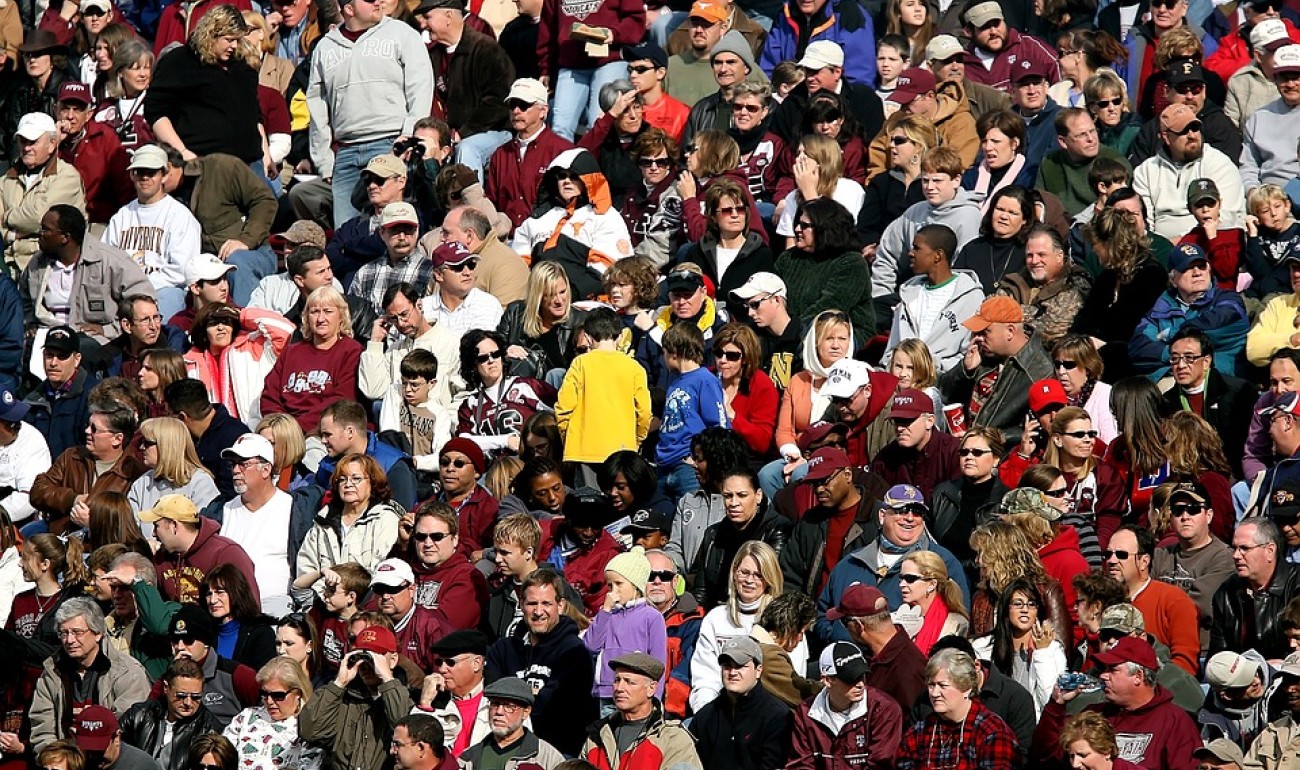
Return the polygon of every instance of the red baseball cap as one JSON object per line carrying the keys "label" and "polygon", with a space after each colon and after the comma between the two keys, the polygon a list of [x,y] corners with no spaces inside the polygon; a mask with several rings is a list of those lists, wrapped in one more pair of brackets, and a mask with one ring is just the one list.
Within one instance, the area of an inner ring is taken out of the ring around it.
{"label": "red baseball cap", "polygon": [[396,653],[398,648],[397,640],[393,632],[381,626],[368,626],[358,634],[355,642],[352,646],[353,650],[367,651],[382,654]]}
{"label": "red baseball cap", "polygon": [[1148,669],[1156,670],[1160,667],[1155,651],[1146,640],[1135,637],[1122,637],[1109,651],[1094,655],[1093,660],[1098,664],[1107,668],[1123,663],[1134,663]]}
{"label": "red baseball cap", "polygon": [[1043,379],[1033,383],[1030,389],[1028,399],[1029,410],[1037,416],[1051,406],[1065,407],[1069,402],[1068,397],[1061,383],[1056,379]]}

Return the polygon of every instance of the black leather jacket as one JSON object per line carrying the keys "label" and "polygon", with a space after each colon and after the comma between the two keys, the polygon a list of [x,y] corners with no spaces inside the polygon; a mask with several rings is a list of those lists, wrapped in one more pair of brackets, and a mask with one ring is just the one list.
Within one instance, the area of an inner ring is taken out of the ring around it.
{"label": "black leather jacket", "polygon": [[737,550],[744,541],[757,540],[769,544],[779,555],[786,543],[793,524],[763,500],[757,513],[744,530],[739,532],[729,520],[725,519],[706,527],[690,574],[692,578],[692,591],[698,603],[707,610],[727,601],[731,562]]}
{"label": "black leather jacket", "polygon": [[1286,657],[1291,651],[1281,623],[1284,612],[1291,600],[1300,595],[1300,567],[1289,562],[1278,561],[1272,581],[1264,590],[1248,594],[1246,581],[1237,575],[1230,576],[1219,588],[1212,599],[1213,613],[1210,628],[1210,655],[1225,650],[1240,652],[1253,648],[1269,660]]}
{"label": "black leather jacket", "polygon": [[536,341],[528,337],[524,330],[525,299],[510,303],[505,309],[497,330],[505,337],[507,346],[518,345],[531,351],[528,359],[510,362],[510,375],[534,377],[541,380],[548,371],[557,368],[567,368],[573,357],[577,333],[586,317],[586,312],[572,307],[568,320],[556,325],[557,342],[565,358],[561,361],[550,360]]}
{"label": "black leather jacket", "polygon": [[[127,710],[120,721],[122,741],[154,757],[161,748],[165,732],[166,707],[163,696],[138,703]],[[175,725],[168,756],[160,758],[162,767],[182,767],[187,764],[190,745],[195,737],[209,733],[219,733],[223,730],[220,722],[205,707],[201,706],[191,718],[179,720]]]}

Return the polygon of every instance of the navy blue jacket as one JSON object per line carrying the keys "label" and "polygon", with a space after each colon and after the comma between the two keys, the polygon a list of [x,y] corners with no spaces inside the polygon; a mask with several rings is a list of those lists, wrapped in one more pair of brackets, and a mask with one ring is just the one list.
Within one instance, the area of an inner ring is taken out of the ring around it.
{"label": "navy blue jacket", "polygon": [[16,284],[5,274],[0,274],[0,387],[8,390],[16,396],[23,369],[23,356],[25,340],[22,302]]}
{"label": "navy blue jacket", "polygon": [[223,404],[212,404],[216,412],[207,430],[195,445],[201,463],[212,472],[221,500],[230,500],[236,495],[233,485],[232,468],[230,462],[221,457],[222,451],[233,446],[240,436],[250,432],[246,423],[232,417]]}
{"label": "navy blue jacket", "polygon": [[[417,484],[413,466],[409,456],[400,450],[388,444],[378,441],[374,432],[368,430],[368,441],[365,453],[376,461],[385,470],[391,491],[391,498],[409,511],[414,509],[417,501]],[[330,483],[338,458],[327,456],[321,460],[315,480],[316,484],[326,489],[330,489]]]}
{"label": "navy blue jacket", "polygon": [[89,393],[99,380],[91,375],[83,368],[79,368],[67,388],[51,391],[47,380],[29,393],[25,399],[31,408],[23,420],[38,429],[46,438],[52,457],[57,457],[69,448],[83,445],[89,418]]}

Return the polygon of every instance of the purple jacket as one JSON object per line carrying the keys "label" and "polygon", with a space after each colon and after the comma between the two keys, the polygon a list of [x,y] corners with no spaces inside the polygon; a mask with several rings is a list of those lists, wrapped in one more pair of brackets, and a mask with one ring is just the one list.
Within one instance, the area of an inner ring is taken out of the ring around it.
{"label": "purple jacket", "polygon": [[1258,411],[1271,405],[1276,397],[1270,390],[1262,393],[1254,406],[1245,446],[1242,464],[1244,476],[1247,484],[1251,483],[1258,474],[1275,464],[1277,459],[1266,421],[1258,415]]}
{"label": "purple jacket", "polygon": [[[609,668],[609,661],[627,653],[642,652],[662,661],[667,660],[667,636],[663,615],[643,599],[637,599],[632,604],[609,611],[602,609],[597,613],[584,638],[585,646],[597,656],[598,670],[592,693],[599,698],[612,698],[613,671]],[[663,697],[662,680],[655,695]]]}

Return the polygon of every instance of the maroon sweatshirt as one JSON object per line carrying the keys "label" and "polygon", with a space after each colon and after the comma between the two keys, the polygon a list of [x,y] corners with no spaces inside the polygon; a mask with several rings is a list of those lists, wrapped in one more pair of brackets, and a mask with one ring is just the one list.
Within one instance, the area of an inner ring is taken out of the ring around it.
{"label": "maroon sweatshirt", "polygon": [[[175,555],[162,548],[154,554],[154,564],[157,572],[159,589],[166,600],[187,603],[198,603],[201,586],[208,572],[221,565],[229,563],[247,576],[254,575],[254,566],[244,549],[236,542],[218,534],[220,526],[216,521],[200,516],[200,528],[196,540],[184,554]],[[260,605],[260,592],[256,581],[250,580],[249,585],[254,603]]]}
{"label": "maroon sweatshirt", "polygon": [[441,610],[453,627],[459,630],[470,630],[478,627],[482,608],[488,605],[488,589],[485,576],[458,551],[450,559],[431,569],[413,557],[408,559],[416,578],[415,604],[431,610]]}
{"label": "maroon sweatshirt", "polygon": [[[591,70],[608,63],[620,61],[623,46],[636,45],[646,33],[646,14],[644,0],[544,0],[537,39],[540,74],[544,77],[550,77],[553,84],[559,69]],[[591,27],[602,27],[612,31],[614,37],[609,43],[609,55],[602,58],[594,58],[585,54],[586,40],[572,38],[571,31],[575,22]]]}
{"label": "maroon sweatshirt", "polygon": [[319,350],[310,343],[303,341],[289,345],[275,364],[265,383],[260,405],[263,414],[288,413],[297,419],[305,434],[309,435],[317,429],[321,411],[330,404],[340,399],[361,401],[357,383],[357,374],[363,346],[350,337],[343,337],[328,350]]}

